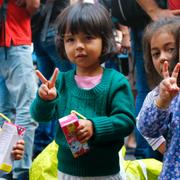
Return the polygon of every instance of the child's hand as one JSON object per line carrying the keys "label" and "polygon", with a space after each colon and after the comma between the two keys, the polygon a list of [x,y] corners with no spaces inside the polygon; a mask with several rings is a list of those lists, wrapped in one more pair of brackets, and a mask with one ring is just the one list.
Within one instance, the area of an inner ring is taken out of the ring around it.
{"label": "child's hand", "polygon": [[162,73],[164,78],[160,84],[160,90],[159,95],[156,101],[157,106],[160,107],[164,108],[168,107],[172,100],[177,94],[180,90],[180,89],[177,84],[177,81],[179,73],[180,67],[180,63],[177,64],[174,69],[171,76],[169,74],[168,67],[168,63],[166,60],[163,65]]}
{"label": "child's hand", "polygon": [[56,78],[57,80],[58,71],[59,71],[57,67],[54,71],[53,76],[52,74],[52,79],[50,80],[48,80],[44,77],[40,71],[36,70],[36,74],[41,81],[42,83],[40,87],[39,88],[38,93],[40,97],[44,100],[52,100],[56,98],[57,94],[55,86]]}
{"label": "child's hand", "polygon": [[91,121],[89,120],[84,119],[80,119],[79,121],[79,125],[76,131],[76,132],[78,139],[81,143],[85,143],[87,141],[92,137],[93,133],[93,125]]}
{"label": "child's hand", "polygon": [[14,160],[18,160],[22,159],[22,158],[24,154],[24,144],[25,144],[24,140],[19,140],[13,148],[12,152],[11,153]]}

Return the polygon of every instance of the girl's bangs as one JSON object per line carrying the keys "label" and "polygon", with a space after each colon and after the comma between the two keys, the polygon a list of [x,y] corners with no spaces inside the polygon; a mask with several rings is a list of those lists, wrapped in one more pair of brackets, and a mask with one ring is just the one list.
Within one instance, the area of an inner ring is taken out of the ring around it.
{"label": "girl's bangs", "polygon": [[98,19],[97,17],[94,17],[94,15],[88,15],[85,13],[79,14],[81,13],[77,13],[75,14],[71,14],[67,19],[66,29],[65,33],[69,33],[76,34],[80,32],[82,32],[86,34],[90,34],[94,35],[99,36],[102,34],[100,26],[97,25],[100,23],[97,23]]}

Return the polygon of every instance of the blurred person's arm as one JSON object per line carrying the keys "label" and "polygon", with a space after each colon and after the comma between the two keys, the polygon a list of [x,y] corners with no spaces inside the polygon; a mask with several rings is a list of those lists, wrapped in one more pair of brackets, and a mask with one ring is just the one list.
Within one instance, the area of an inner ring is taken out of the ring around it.
{"label": "blurred person's arm", "polygon": [[129,28],[126,26],[119,24],[117,26],[118,31],[117,29],[117,36],[119,37],[118,40],[119,38],[118,42],[120,42],[120,46],[118,48],[120,52],[120,53],[124,53],[125,54],[130,51],[131,47],[130,39],[130,35]]}
{"label": "blurred person's arm", "polygon": [[166,150],[166,142],[164,142],[156,149],[162,154],[164,154]]}
{"label": "blurred person's arm", "polygon": [[164,153],[166,149],[166,141],[164,137],[162,136],[161,136],[157,138],[150,138],[142,135],[148,143],[152,148],[154,151],[157,150],[162,154],[164,154]]}
{"label": "blurred person's arm", "polygon": [[26,0],[26,8],[28,11],[30,15],[34,14],[38,9],[40,6],[40,0]]}
{"label": "blurred person's arm", "polygon": [[159,7],[155,0],[136,0],[137,2],[151,18],[154,21],[158,20],[160,18],[167,17],[171,17],[175,15],[180,15],[180,10],[175,10],[163,9]]}
{"label": "blurred person's arm", "polygon": [[[164,137],[162,136],[160,136],[156,138],[150,138],[145,136],[141,134],[148,143],[152,148],[154,151],[157,150],[162,154],[164,154],[164,153],[166,150],[166,141]],[[139,121],[139,117],[137,117],[136,120]],[[139,130],[140,134],[141,133],[139,129],[138,128],[138,125],[137,128]]]}
{"label": "blurred person's arm", "polygon": [[148,93],[148,94],[145,99],[142,106],[140,111],[137,117],[136,118],[137,128],[138,130],[148,143],[152,148],[154,151],[157,150],[161,153],[162,153],[163,155],[166,150],[166,139],[161,135],[158,137],[154,138],[148,137],[142,134],[141,129],[140,130],[139,125],[140,117],[143,111],[144,113],[147,106],[148,107],[151,102],[155,99],[157,95],[156,96],[156,92],[155,90]]}
{"label": "blurred person's arm", "polygon": [[40,0],[16,0],[16,5],[22,7],[26,8],[30,15],[32,15],[37,11],[40,6]]}

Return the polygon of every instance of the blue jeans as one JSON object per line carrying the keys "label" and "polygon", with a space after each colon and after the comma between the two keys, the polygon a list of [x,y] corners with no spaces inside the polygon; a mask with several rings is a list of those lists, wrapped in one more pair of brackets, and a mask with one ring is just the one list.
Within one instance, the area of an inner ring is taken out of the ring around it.
{"label": "blue jeans", "polygon": [[[141,108],[145,98],[149,91],[145,70],[143,57],[142,42],[142,37],[143,31],[142,29],[138,29],[134,28],[132,29],[131,29],[132,55],[134,57],[135,61],[135,65],[136,81],[136,86],[137,94],[135,104],[135,110],[136,116],[137,116]],[[147,142],[139,132],[136,128],[135,130],[135,134],[137,146],[135,152],[135,156],[138,158],[152,158],[161,159],[160,155],[159,153],[152,150],[152,149]]]}
{"label": "blue jeans", "polygon": [[145,70],[144,63],[143,55],[142,44],[142,30],[136,29],[132,29],[131,34],[131,39],[132,45],[131,43],[132,49],[132,55],[135,60],[135,64],[136,82],[136,88],[137,92],[136,101],[136,116],[137,116],[140,110],[145,98],[149,91],[149,88],[147,82]]}
{"label": "blue jeans", "polygon": [[[49,28],[47,34],[46,40],[42,42],[39,35],[39,38],[35,40],[34,45],[34,50],[36,55],[37,63],[37,67],[46,78],[49,79],[52,75],[55,68],[56,67],[58,67],[60,71],[64,72],[69,70],[73,68],[73,65],[67,60],[60,58],[55,45],[55,30],[54,32],[52,28]],[[55,133],[56,120],[54,118],[52,121],[44,123],[39,123],[39,127],[36,130],[35,136],[34,155],[35,156],[41,152],[50,142],[54,139]]]}
{"label": "blue jeans", "polygon": [[[19,46],[12,46],[6,49],[7,51],[7,57],[5,57],[5,49],[2,47],[0,47],[0,106],[0,112],[2,113],[11,119],[14,119],[15,124],[25,127],[26,131],[24,136],[25,144],[25,153],[23,159],[19,161],[14,161],[13,177],[19,177],[21,173],[27,172],[31,165],[32,159],[32,152],[34,140],[34,135],[37,124],[31,117],[29,111],[30,105],[35,96],[37,89],[37,84],[35,79],[35,75],[32,61],[31,48],[29,45],[23,45]],[[1,117],[0,120],[0,125],[2,125],[4,121]]]}

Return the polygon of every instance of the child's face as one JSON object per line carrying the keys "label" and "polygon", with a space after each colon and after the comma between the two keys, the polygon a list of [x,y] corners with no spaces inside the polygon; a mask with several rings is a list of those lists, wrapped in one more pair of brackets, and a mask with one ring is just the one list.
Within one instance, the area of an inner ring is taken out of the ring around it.
{"label": "child's face", "polygon": [[64,43],[66,54],[68,58],[72,63],[76,64],[77,69],[77,73],[78,73],[87,69],[87,70],[92,69],[93,71],[98,68],[99,68],[100,64],[99,56],[100,58],[102,51],[102,39],[99,37],[94,36],[92,35],[88,35],[82,32],[77,34],[66,33],[64,37]]}
{"label": "child's face", "polygon": [[158,73],[162,76],[162,66],[165,61],[168,61],[169,65],[173,64],[173,61],[175,61],[174,57],[176,50],[176,44],[174,36],[171,33],[163,31],[157,31],[159,32],[155,32],[155,33],[152,37],[150,44],[151,48],[151,54],[153,63],[155,68]]}

